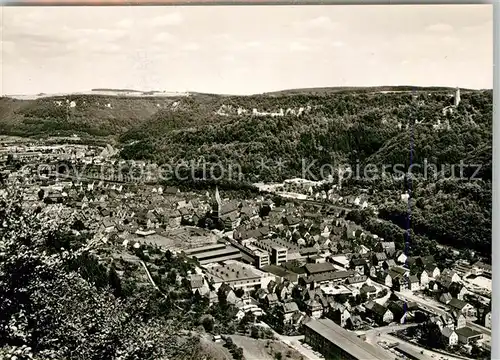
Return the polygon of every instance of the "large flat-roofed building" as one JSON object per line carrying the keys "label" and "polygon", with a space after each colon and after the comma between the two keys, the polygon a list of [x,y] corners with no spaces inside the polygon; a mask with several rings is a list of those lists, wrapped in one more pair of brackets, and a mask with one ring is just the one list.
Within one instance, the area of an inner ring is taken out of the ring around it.
{"label": "large flat-roofed building", "polygon": [[390,354],[366,342],[359,338],[353,333],[345,329],[328,319],[320,319],[318,320],[311,320],[304,325],[305,329],[305,342],[318,351],[328,360],[338,359],[355,360],[386,360],[395,358]]}
{"label": "large flat-roofed building", "polygon": [[280,265],[283,263],[287,262],[288,256],[288,250],[295,250],[299,248],[295,245],[286,241],[278,239],[265,239],[258,241],[254,242],[254,245],[270,253],[271,257],[271,263],[276,265]]}
{"label": "large flat-roofed building", "polygon": [[221,264],[211,264],[206,267],[209,279],[213,280],[214,287],[217,288],[224,283],[235,289],[241,288],[246,291],[253,289],[257,289],[262,286],[264,277],[270,277],[264,273],[238,262],[232,261],[228,261]]}
{"label": "large flat-roofed building", "polygon": [[223,244],[214,244],[186,251],[186,255],[198,261],[200,265],[205,265],[207,264],[230,260],[238,260],[242,258],[242,254],[237,248]]}
{"label": "large flat-roofed building", "polygon": [[270,257],[269,253],[258,248],[250,243],[240,243],[234,240],[229,240],[233,247],[239,249],[242,255],[242,260],[255,266],[258,268],[261,268],[265,266],[270,264]]}

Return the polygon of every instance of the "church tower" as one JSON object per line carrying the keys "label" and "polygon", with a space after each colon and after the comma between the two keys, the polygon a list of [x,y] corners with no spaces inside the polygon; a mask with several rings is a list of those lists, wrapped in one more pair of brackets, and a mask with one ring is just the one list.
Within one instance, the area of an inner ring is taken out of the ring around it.
{"label": "church tower", "polygon": [[216,185],[215,196],[215,200],[216,202],[213,207],[214,217],[214,218],[218,219],[221,211],[222,203],[219,193],[218,188]]}
{"label": "church tower", "polygon": [[455,92],[454,101],[454,106],[457,107],[460,103],[461,99],[460,98],[460,88],[457,87]]}

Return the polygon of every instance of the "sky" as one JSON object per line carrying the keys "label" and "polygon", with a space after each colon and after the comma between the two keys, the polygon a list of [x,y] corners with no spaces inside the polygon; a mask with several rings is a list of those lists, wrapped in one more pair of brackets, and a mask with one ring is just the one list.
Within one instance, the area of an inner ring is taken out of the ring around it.
{"label": "sky", "polygon": [[0,7],[1,65],[1,95],[77,92],[98,88],[112,88],[167,91],[190,91],[229,94],[252,94],[285,89],[317,87],[403,85],[460,87],[465,88],[493,88],[493,26],[492,5],[402,5],[338,6],[181,6],[159,7],[154,6],[70,7]]}

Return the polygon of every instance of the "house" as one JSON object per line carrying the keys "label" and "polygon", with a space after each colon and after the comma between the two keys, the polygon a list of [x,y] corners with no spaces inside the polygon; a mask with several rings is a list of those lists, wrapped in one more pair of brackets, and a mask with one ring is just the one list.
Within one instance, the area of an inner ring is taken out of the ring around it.
{"label": "house", "polygon": [[457,282],[452,282],[452,283],[448,289],[451,295],[456,298],[463,301],[464,299],[464,297],[468,292],[465,286]]}
{"label": "house", "polygon": [[464,327],[456,330],[455,331],[458,336],[458,342],[464,344],[468,344],[476,342],[482,338],[482,334],[468,327]]}
{"label": "house", "polygon": [[360,289],[360,294],[362,295],[366,295],[367,299],[369,299],[375,296],[376,296],[377,290],[374,286],[369,286],[371,285],[364,284]]}
{"label": "house", "polygon": [[472,317],[476,315],[476,309],[470,304],[464,301],[454,298],[448,303],[448,306],[453,310],[461,313],[466,317]]}
{"label": "house", "polygon": [[405,291],[410,289],[410,281],[409,277],[405,276],[397,275],[392,280],[392,288],[396,291]]}
{"label": "house", "polygon": [[440,275],[441,273],[439,269],[436,265],[432,264],[428,264],[430,265],[425,266],[424,270],[425,270],[429,278],[433,279],[437,279]]}
{"label": "house", "polygon": [[279,303],[279,300],[276,294],[274,293],[269,293],[271,294],[267,294],[264,299],[263,302],[264,307],[268,308],[271,307],[276,304]]}
{"label": "house", "polygon": [[384,283],[387,287],[392,288],[393,284],[393,279],[391,275],[389,274],[387,274],[384,278]]}
{"label": "house", "polygon": [[472,265],[472,274],[476,275],[477,276],[484,274],[491,275],[492,271],[492,266],[483,262],[479,261]]}
{"label": "house", "polygon": [[268,294],[267,289],[265,288],[260,288],[256,290],[254,294],[254,298],[256,298],[259,302],[259,303],[263,304]]}
{"label": "house", "polygon": [[434,256],[431,255],[429,256],[418,257],[416,260],[416,265],[420,267],[426,268],[426,267],[431,265],[435,265],[436,262]]}
{"label": "house", "polygon": [[431,292],[440,293],[439,290],[439,286],[437,282],[433,280],[430,280],[426,288]]}
{"label": "house", "polygon": [[305,302],[306,308],[306,312],[311,318],[318,319],[323,315],[323,306],[316,298],[312,298]]}
{"label": "house", "polygon": [[345,328],[349,330],[354,331],[360,328],[363,324],[363,322],[360,316],[358,315],[351,315],[346,321]]}
{"label": "house", "polygon": [[444,304],[448,304],[452,299],[453,298],[451,294],[447,292],[443,292],[439,298],[439,301]]}
{"label": "house", "polygon": [[283,312],[285,320],[285,322],[290,323],[295,312],[299,311],[297,304],[294,302],[286,302],[281,305],[281,308]]}
{"label": "house", "polygon": [[452,319],[453,317],[455,329],[459,329],[465,327],[467,322],[466,319],[463,314],[460,313],[455,311],[452,311],[451,313]]}
{"label": "house", "polygon": [[446,269],[442,271],[439,277],[439,281],[442,282],[447,282],[451,283],[456,282],[460,282],[461,279],[459,275],[455,271],[448,269]]}
{"label": "house", "polygon": [[396,266],[394,267],[393,267],[388,270],[388,274],[391,275],[392,278],[395,278],[399,276],[409,277],[410,275],[410,271],[407,269],[402,267]]}
{"label": "house", "polygon": [[408,257],[406,255],[403,251],[398,251],[396,254],[396,261],[401,264],[405,264]]}
{"label": "house", "polygon": [[418,279],[417,276],[413,275],[412,274],[409,278],[410,290],[412,291],[416,291],[420,289],[420,284]]}
{"label": "house", "polygon": [[284,218],[284,224],[292,228],[295,228],[299,226],[301,222],[302,221],[298,218],[292,215],[289,215]]}
{"label": "house", "polygon": [[362,258],[354,258],[356,259],[351,259],[350,264],[350,268],[357,272],[358,274],[363,275],[365,274],[365,270],[367,269],[368,264],[366,260]]}
{"label": "house", "polygon": [[203,287],[204,283],[204,279],[203,276],[199,275],[192,275],[190,278],[190,285],[193,292]]}
{"label": "house", "polygon": [[484,326],[489,329],[491,329],[492,325],[491,318],[491,312],[492,311],[488,312],[485,316]]}
{"label": "house", "polygon": [[367,311],[367,314],[372,317],[375,322],[380,325],[387,324],[391,323],[394,319],[394,316],[392,312],[384,306],[372,301],[364,305]]}
{"label": "house", "polygon": [[402,323],[400,324],[405,324],[414,319],[415,315],[415,311],[418,310],[418,306],[416,302],[394,301],[388,301],[387,307],[393,314],[393,320]]}
{"label": "house", "polygon": [[333,264],[329,263],[309,263],[304,266],[304,268],[308,276],[315,275],[317,275],[325,273],[333,272],[337,271]]}
{"label": "house", "polygon": [[291,294],[291,290],[293,289],[293,284],[292,284],[288,281],[284,281],[280,283],[277,286],[275,291],[280,301],[284,301],[288,299],[289,298]]}
{"label": "house", "polygon": [[431,322],[435,323],[440,329],[441,330],[445,327],[452,329],[456,328],[455,327],[455,323],[453,317],[448,313],[444,313],[440,316],[438,316],[431,319]]}
{"label": "house", "polygon": [[340,304],[336,303],[335,304],[335,308],[332,308],[328,314],[328,317],[332,320],[338,324],[343,327],[345,327],[348,320],[351,316],[351,314],[346,307]]}
{"label": "house", "polygon": [[394,255],[396,251],[395,244],[394,242],[380,242],[379,245],[379,249],[384,252],[389,256],[390,256]]}
{"label": "house", "polygon": [[372,263],[376,266],[382,266],[383,262],[388,259],[387,258],[386,254],[382,252],[378,252],[380,253],[375,253],[372,258]]}
{"label": "house", "polygon": [[421,288],[423,289],[427,288],[428,285],[430,280],[428,274],[426,270],[423,270],[418,273],[417,274],[417,275],[419,278]]}
{"label": "house", "polygon": [[382,268],[386,271],[388,271],[390,268],[395,267],[397,266],[396,262],[392,259],[386,259],[382,264]]}
{"label": "house", "polygon": [[441,333],[445,342],[448,346],[453,346],[457,345],[459,340],[458,337],[457,333],[452,329],[448,327],[443,327],[441,331]]}

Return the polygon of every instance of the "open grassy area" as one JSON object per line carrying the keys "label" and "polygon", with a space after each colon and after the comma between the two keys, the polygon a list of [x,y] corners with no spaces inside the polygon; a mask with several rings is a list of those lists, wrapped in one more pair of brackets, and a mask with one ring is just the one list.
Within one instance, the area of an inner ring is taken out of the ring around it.
{"label": "open grassy area", "polygon": [[285,360],[286,359],[296,360],[303,359],[303,356],[298,352],[280,341],[276,340],[254,339],[246,336],[236,335],[231,336],[231,337],[236,345],[243,348],[245,360],[272,360],[280,358],[277,354],[281,353],[281,359]]}

